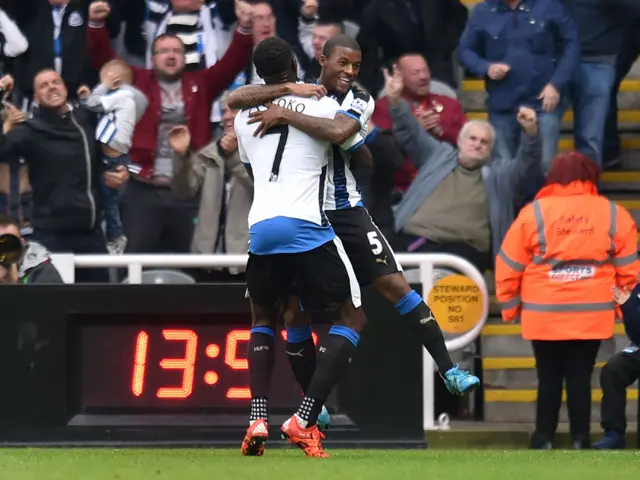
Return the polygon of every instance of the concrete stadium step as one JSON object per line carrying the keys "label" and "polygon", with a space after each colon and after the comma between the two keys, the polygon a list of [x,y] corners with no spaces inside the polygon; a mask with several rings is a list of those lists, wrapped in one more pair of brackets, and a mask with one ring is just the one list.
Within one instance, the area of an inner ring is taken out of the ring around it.
{"label": "concrete stadium step", "polygon": [[[486,325],[481,334],[483,373],[483,386],[485,405],[485,420],[493,422],[531,422],[535,417],[535,406],[537,382],[534,359],[530,342],[521,338],[521,325]],[[599,373],[606,360],[629,344],[621,324],[616,324],[614,338],[603,342],[598,355],[596,367],[592,380],[592,396],[594,404],[592,411],[592,421],[599,421],[599,410],[597,404],[601,401],[602,393],[599,387]],[[628,390],[628,419],[633,422],[637,417],[637,408],[638,392],[637,383]],[[566,419],[566,409],[563,405],[560,418]]]}
{"label": "concrete stadium step", "polygon": [[[503,322],[500,324],[489,324],[484,327],[481,333],[481,346],[483,358],[499,358],[530,357],[533,353],[530,341],[523,339],[521,335],[521,325],[517,324],[507,324]],[[629,342],[624,333],[624,326],[618,322],[614,327],[614,335],[613,340],[608,340],[604,341],[599,353],[598,361],[605,361],[617,351],[619,351],[628,346]],[[491,360],[495,363],[498,360]]]}
{"label": "concrete stadium step", "polygon": [[602,173],[601,180],[600,191],[604,193],[638,192],[640,192],[640,170],[620,170],[618,171],[606,171]]}
{"label": "concrete stadium step", "polygon": [[[495,422],[521,422],[526,423],[535,421],[536,415],[536,401],[537,393],[536,389],[522,390],[493,390],[485,389],[484,421]],[[638,391],[635,387],[627,391],[626,417],[628,422],[636,422],[638,417]],[[599,389],[592,389],[592,399],[591,422],[600,422],[600,406],[603,392]],[[559,420],[567,423],[568,417],[566,402],[566,393],[563,391],[563,403],[560,410]]]}
{"label": "concrete stadium step", "polygon": [[633,171],[640,170],[640,156],[637,151],[622,151],[620,158],[621,162],[617,168],[622,171]]}
{"label": "concrete stadium step", "polygon": [[[498,449],[502,450],[523,449],[529,448],[531,437],[536,427],[532,422],[521,423],[493,422],[452,421],[449,430],[441,430],[426,432],[429,449]],[[554,444],[554,448],[571,448],[571,441],[568,422],[559,423]],[[636,447],[636,425],[630,424],[627,433],[627,444],[629,449]],[[602,430],[598,423],[592,423],[591,428],[592,442],[600,438]]]}
{"label": "concrete stadium step", "polygon": [[[516,390],[524,390],[537,388],[537,374],[535,368],[535,360],[534,356],[528,357],[482,357],[483,383],[485,389],[497,390],[501,389]],[[591,385],[594,389],[600,388],[599,378],[601,369],[607,361],[601,359],[609,356],[605,354],[599,354],[600,358],[596,364]],[[638,382],[635,382],[633,387],[638,388]],[[600,350],[609,350],[607,347]]]}
{"label": "concrete stadium step", "polygon": [[[640,150],[640,135],[627,133],[620,134],[621,150],[628,152],[633,152],[637,155]],[[574,138],[568,134],[564,134],[559,140],[558,147],[559,151],[570,151],[575,150]]]}
{"label": "concrete stadium step", "polygon": [[[458,98],[466,111],[478,111],[476,112],[486,111],[486,97],[485,84],[484,80],[474,79],[471,79],[462,81],[462,88]],[[622,82],[618,99],[618,106],[620,111],[631,111],[640,110],[640,79],[627,79]]]}

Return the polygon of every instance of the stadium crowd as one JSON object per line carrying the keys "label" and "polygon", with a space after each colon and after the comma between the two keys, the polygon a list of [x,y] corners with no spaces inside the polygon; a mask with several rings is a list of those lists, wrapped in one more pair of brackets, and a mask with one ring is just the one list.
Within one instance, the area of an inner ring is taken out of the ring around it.
{"label": "stadium crowd", "polygon": [[[20,232],[31,253],[17,271],[2,267],[1,281],[12,284],[60,281],[46,266],[46,253],[246,253],[248,240],[247,216],[253,199],[253,180],[241,163],[233,121],[239,110],[229,107],[228,96],[239,87],[264,83],[251,59],[255,46],[274,35],[286,40],[294,51],[300,82],[316,83],[327,60],[326,42],[340,32],[358,40],[362,64],[343,66],[376,101],[365,142],[373,157],[372,167],[353,170],[371,217],[396,251],[451,253],[463,257],[482,271],[493,269],[498,257],[497,293],[509,322],[519,317],[533,300],[522,298],[517,276],[528,255],[520,249],[534,237],[513,230],[543,219],[530,204],[568,195],[596,196],[600,170],[615,167],[621,154],[617,128],[617,92],[640,50],[640,3],[636,0],[485,0],[470,11],[458,0],[214,0],[0,0],[0,59],[2,63],[3,131],[0,140],[0,232]],[[590,341],[589,346],[571,356],[582,368],[567,367],[564,376],[578,383],[577,392],[591,375],[600,341],[613,335],[612,327],[556,332],[557,327],[533,334],[536,358],[554,362],[547,341]],[[611,235],[613,269],[605,280],[625,291],[635,288],[635,225],[626,212],[619,210],[620,232]],[[464,76],[485,79],[489,122],[468,119],[456,93]],[[545,392],[548,409],[539,409],[537,448],[549,448],[555,431],[562,376],[540,373],[554,388]],[[573,108],[576,154],[558,156],[558,141],[564,113]],[[577,446],[589,446],[588,415],[591,405],[575,402],[572,428]],[[625,378],[603,376],[603,385],[628,385],[640,375],[640,357],[630,364],[620,359]],[[625,425],[604,415],[609,441],[604,448],[618,447]],[[576,263],[566,245],[543,239],[531,248],[566,249],[553,259],[567,264]],[[76,273],[77,282],[109,282],[107,270],[83,268]],[[243,271],[190,271],[200,281],[242,277]],[[545,216],[572,215],[576,224],[588,201],[576,204],[576,213],[563,210],[569,202],[556,202],[558,212],[543,211]],[[613,325],[615,303],[603,301],[604,308]],[[295,83],[289,83],[288,93],[309,94]],[[581,262],[595,255],[582,250]],[[393,82],[382,73],[393,70]]]}

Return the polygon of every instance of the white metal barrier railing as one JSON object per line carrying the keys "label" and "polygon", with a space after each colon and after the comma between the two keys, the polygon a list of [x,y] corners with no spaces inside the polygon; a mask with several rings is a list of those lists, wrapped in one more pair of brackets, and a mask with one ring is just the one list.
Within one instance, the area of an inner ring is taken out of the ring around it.
{"label": "white metal barrier railing", "polygon": [[[196,254],[174,255],[125,255],[119,256],[54,254],[51,259],[66,283],[74,283],[74,268],[97,268],[128,268],[128,280],[130,284],[138,284],[142,282],[142,268],[195,268],[242,267],[246,265],[247,255],[200,255]],[[396,259],[405,267],[419,267],[421,284],[423,288],[423,297],[427,298],[432,288],[434,266],[452,268],[465,275],[478,285],[483,299],[483,309],[481,319],[472,329],[458,337],[448,340],[446,344],[449,351],[457,351],[472,343],[479,335],[487,319],[489,308],[489,295],[483,275],[468,261],[460,257],[447,254],[397,254]],[[434,382],[433,373],[436,369],[432,358],[425,349],[423,353],[423,420],[425,430],[436,430],[434,415]]]}

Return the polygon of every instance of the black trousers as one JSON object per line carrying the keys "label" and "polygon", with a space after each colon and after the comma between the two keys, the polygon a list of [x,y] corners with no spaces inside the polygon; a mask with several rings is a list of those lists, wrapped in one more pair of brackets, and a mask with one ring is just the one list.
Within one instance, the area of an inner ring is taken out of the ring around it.
{"label": "black trousers", "polygon": [[169,187],[158,187],[132,179],[127,184],[121,201],[122,209],[122,218],[124,233],[128,238],[126,253],[134,254],[171,253],[189,253],[199,209],[199,199],[180,200],[175,197]]}
{"label": "black trousers", "polygon": [[[29,239],[39,243],[46,247],[50,252],[55,253],[94,254],[108,254],[106,246],[106,239],[102,230],[98,229],[91,232],[67,233],[56,233],[35,229],[33,233],[29,236]],[[108,269],[104,268],[75,268],[75,283],[110,283]]]}
{"label": "black trousers", "polygon": [[459,256],[470,262],[473,265],[482,273],[486,270],[492,268],[493,259],[491,253],[487,252],[480,252],[469,245],[461,243],[457,244],[449,243],[445,244],[441,244],[426,240],[415,243],[420,239],[418,237],[401,232],[396,237],[394,248],[397,252],[407,252],[410,246],[418,247],[410,251],[417,253],[445,253]]}
{"label": "black trousers", "polygon": [[578,340],[552,341],[534,340],[532,344],[535,358],[538,381],[538,393],[536,415],[536,438],[552,441],[557,427],[562,399],[563,382],[566,382],[567,400],[571,434],[574,441],[588,441],[590,430],[591,404],[591,379],[601,340]]}
{"label": "black trousers", "polygon": [[611,102],[605,125],[605,132],[603,150],[603,158],[605,162],[613,160],[621,155],[620,138],[618,130],[618,103],[617,98],[621,83],[630,71],[640,52],[640,31],[637,27],[636,23],[633,23],[625,29],[625,36],[620,51],[617,56],[615,68],[616,77],[614,87],[611,93]]}
{"label": "black trousers", "polygon": [[625,413],[626,405],[626,388],[640,378],[640,350],[635,347],[626,349],[610,358],[601,371],[600,378],[600,382],[603,393],[603,397],[601,407],[601,425],[604,430],[613,430],[623,435],[626,430],[626,417]]}

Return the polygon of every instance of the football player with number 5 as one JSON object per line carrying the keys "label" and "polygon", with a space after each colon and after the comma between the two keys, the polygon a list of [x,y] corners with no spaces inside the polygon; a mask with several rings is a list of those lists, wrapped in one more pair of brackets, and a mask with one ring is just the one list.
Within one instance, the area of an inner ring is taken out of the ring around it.
{"label": "football player with number 5", "polygon": [[[325,207],[325,212],[335,232],[342,242],[361,286],[372,284],[387,298],[416,333],[436,363],[447,388],[452,394],[463,395],[479,386],[480,380],[452,363],[440,328],[430,308],[423,299],[407,282],[388,242],[372,220],[363,204],[362,197],[350,169],[352,161],[350,154],[339,147],[347,133],[359,132],[359,139],[350,146],[350,153],[361,150],[377,132],[366,129],[376,104],[371,96],[352,85],[358,76],[361,60],[361,50],[356,40],[341,34],[333,37],[326,42],[320,61],[322,72],[318,83],[326,88],[329,95],[342,105],[335,119],[316,118],[271,104],[265,110],[253,113],[252,118],[260,121],[263,128],[284,124],[290,125],[318,139],[333,143],[333,160],[329,163],[328,184],[329,190]],[[290,357],[296,378],[301,385],[305,385],[312,374],[316,354],[312,342],[308,316],[300,312],[287,322],[288,342],[298,341],[291,346],[292,351],[300,350],[301,342],[309,343],[309,348],[303,349],[304,357]],[[269,102],[281,95],[283,86],[256,85],[242,87],[231,94],[227,102],[234,108],[245,108]]]}

